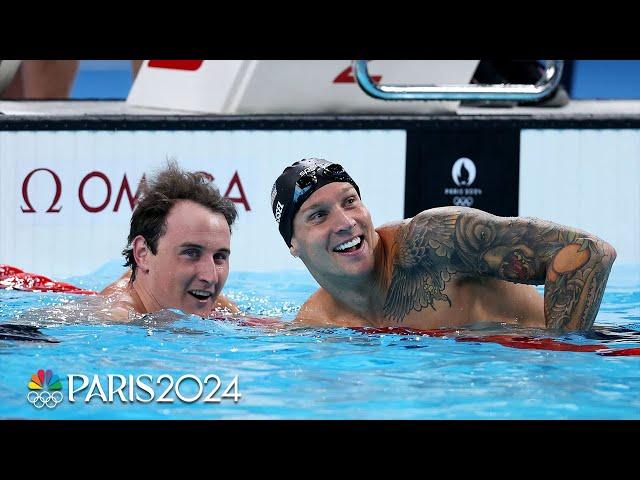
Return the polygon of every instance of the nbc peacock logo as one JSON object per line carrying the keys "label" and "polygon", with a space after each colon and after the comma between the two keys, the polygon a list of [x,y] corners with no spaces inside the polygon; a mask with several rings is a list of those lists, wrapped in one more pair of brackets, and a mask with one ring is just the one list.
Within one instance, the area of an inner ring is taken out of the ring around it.
{"label": "nbc peacock logo", "polygon": [[40,369],[37,373],[32,376],[28,384],[29,392],[26,399],[38,409],[45,407],[52,409],[56,407],[63,399],[62,388],[62,384],[58,376],[54,374],[51,369],[44,370]]}

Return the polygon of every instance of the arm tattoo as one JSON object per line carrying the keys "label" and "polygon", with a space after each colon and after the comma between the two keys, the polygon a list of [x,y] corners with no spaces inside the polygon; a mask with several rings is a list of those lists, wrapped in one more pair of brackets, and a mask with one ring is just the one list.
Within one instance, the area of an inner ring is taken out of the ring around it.
{"label": "arm tattoo", "polygon": [[570,243],[558,250],[548,267],[545,284],[544,301],[545,316],[547,327],[555,329],[569,329],[586,330],[591,328],[595,320],[604,292],[611,267],[615,258],[615,251],[596,238],[575,238],[576,243]]}
{"label": "arm tattoo", "polygon": [[456,272],[451,268],[450,261],[455,247],[454,234],[457,215],[453,214],[441,217],[418,215],[407,225],[399,230],[396,239],[397,253],[395,254],[393,275],[384,306],[384,315],[399,322],[412,310],[420,311],[427,306],[435,310],[434,301],[445,301],[451,306],[448,296],[444,293],[445,283],[451,279],[451,274]]}
{"label": "arm tattoo", "polygon": [[533,218],[502,218],[474,209],[444,207],[423,212],[397,232],[393,274],[384,306],[384,315],[399,322],[412,310],[419,311],[428,306],[435,310],[435,301],[446,301],[451,307],[451,302],[444,291],[453,274],[480,276],[491,276],[516,283],[545,284],[544,304],[547,327],[558,329],[587,329],[592,326],[602,298],[609,272],[615,258],[615,249],[591,234]]}

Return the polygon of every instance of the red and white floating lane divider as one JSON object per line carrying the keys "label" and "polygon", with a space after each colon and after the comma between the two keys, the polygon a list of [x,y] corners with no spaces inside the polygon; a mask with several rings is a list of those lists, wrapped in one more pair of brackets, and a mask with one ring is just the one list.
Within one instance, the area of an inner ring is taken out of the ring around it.
{"label": "red and white floating lane divider", "polygon": [[583,345],[564,342],[547,337],[539,338],[513,334],[473,335],[463,329],[444,329],[422,330],[400,327],[371,328],[367,327],[351,327],[358,332],[373,334],[392,334],[452,338],[459,342],[479,342],[496,343],[506,347],[524,349],[582,352],[594,352],[599,355],[606,356],[640,356],[640,347],[620,349],[613,349],[601,344],[589,344]]}
{"label": "red and white floating lane divider", "polygon": [[95,295],[97,292],[80,288],[65,282],[56,282],[45,276],[26,272],[13,266],[0,264],[0,289],[12,289],[24,291],[39,292],[49,292],[79,294]]}

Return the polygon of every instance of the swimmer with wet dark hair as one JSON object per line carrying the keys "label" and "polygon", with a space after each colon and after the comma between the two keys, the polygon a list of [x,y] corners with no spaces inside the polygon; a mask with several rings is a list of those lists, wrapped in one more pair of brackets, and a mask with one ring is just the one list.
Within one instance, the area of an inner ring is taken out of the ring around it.
{"label": "swimmer with wet dark hair", "polygon": [[110,318],[126,320],[133,313],[148,313],[171,308],[203,317],[209,317],[214,312],[221,310],[228,313],[239,313],[237,306],[220,294],[229,274],[230,242],[231,228],[237,216],[236,208],[230,200],[224,198],[213,184],[201,174],[182,171],[173,161],[168,166],[142,185],[140,198],[133,212],[127,246],[123,251],[129,271],[120,279],[103,290],[100,294],[109,296],[111,303]]}
{"label": "swimmer with wet dark hair", "polygon": [[[337,325],[349,327],[404,327],[418,329],[466,326],[487,322],[563,331],[588,330],[594,323],[617,252],[611,245],[590,233],[535,218],[521,217],[498,217],[477,209],[451,206],[426,210],[411,218],[374,228],[369,211],[362,201],[359,187],[340,165],[319,159],[305,159],[287,167],[274,183],[271,196],[272,210],[280,231],[292,255],[300,258],[321,287],[301,307],[295,322],[311,325]],[[544,284],[544,296],[540,295],[533,285]]]}

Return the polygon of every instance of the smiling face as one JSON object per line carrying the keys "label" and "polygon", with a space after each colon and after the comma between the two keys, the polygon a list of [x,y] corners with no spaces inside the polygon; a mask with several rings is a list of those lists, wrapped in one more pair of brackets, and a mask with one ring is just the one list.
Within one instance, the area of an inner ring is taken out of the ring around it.
{"label": "smiling face", "polygon": [[374,267],[374,251],[377,238],[369,211],[360,199],[354,187],[347,182],[333,182],[318,189],[304,202],[294,219],[291,253],[299,257],[317,280],[334,277],[357,277],[370,275]]}
{"label": "smiling face", "polygon": [[[166,231],[158,240],[157,251],[154,256],[146,245],[143,237],[137,237],[134,244],[134,250],[140,271],[140,286],[146,300],[145,305],[148,310],[171,308],[176,308],[188,313],[207,317],[214,307],[215,302],[225,283],[229,272],[230,238],[230,230],[225,217],[189,200],[180,200],[171,208],[165,222]],[[155,308],[150,309],[146,304],[151,303]]]}

